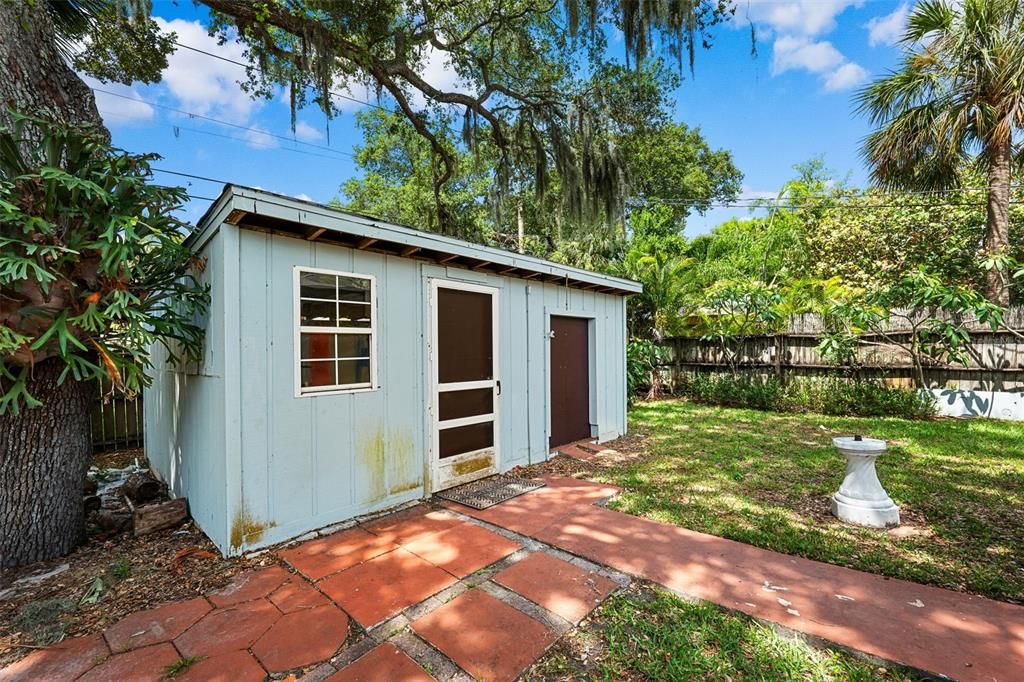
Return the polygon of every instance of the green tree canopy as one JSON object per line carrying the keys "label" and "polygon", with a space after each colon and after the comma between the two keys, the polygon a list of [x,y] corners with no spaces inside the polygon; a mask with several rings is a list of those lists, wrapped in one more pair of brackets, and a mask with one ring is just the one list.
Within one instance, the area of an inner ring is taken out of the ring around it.
{"label": "green tree canopy", "polygon": [[[990,256],[1006,252],[1008,244],[1011,180],[1015,155],[1020,156],[1019,137],[1024,129],[1024,11],[1019,0],[922,0],[911,13],[901,42],[904,52],[902,67],[868,86],[859,95],[860,108],[877,128],[865,141],[863,151],[876,179],[884,188],[938,190],[961,186],[967,166],[986,173],[988,189],[987,226],[982,253]],[[1009,303],[1009,283],[1005,270],[990,269],[987,274],[987,294],[990,300],[1005,306]]]}

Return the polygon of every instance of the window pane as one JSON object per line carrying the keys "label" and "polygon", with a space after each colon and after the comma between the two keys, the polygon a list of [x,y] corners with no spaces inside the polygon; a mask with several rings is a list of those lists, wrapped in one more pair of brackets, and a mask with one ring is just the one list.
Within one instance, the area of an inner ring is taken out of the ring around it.
{"label": "window pane", "polygon": [[338,384],[366,384],[370,383],[370,365],[369,360],[343,360],[337,362],[338,368]]}
{"label": "window pane", "polygon": [[362,334],[339,334],[337,337],[337,346],[338,352],[337,357],[342,358],[365,358],[370,356],[370,336]]}
{"label": "window pane", "polygon": [[300,297],[305,298],[316,298],[332,300],[336,300],[336,282],[337,278],[333,275],[316,273],[302,272],[300,275]]}
{"label": "window pane", "polygon": [[440,458],[445,458],[494,446],[493,445],[493,422],[483,422],[485,423],[440,430],[439,439]]}
{"label": "window pane", "polygon": [[457,391],[448,391],[439,393],[439,419],[443,421],[465,417],[491,413],[493,409],[493,389],[489,388]]}
{"label": "window pane", "polygon": [[332,359],[336,357],[335,348],[335,335],[331,334],[322,334],[302,333],[300,339],[300,357],[303,359]]}
{"label": "window pane", "polygon": [[303,361],[301,364],[301,387],[308,387],[332,386],[337,384],[335,369],[335,363],[331,361]]}
{"label": "window pane", "polygon": [[300,324],[303,326],[324,326],[333,327],[338,326],[336,314],[336,305],[334,302],[312,301],[304,300],[300,302]]}
{"label": "window pane", "polygon": [[338,282],[338,299],[344,301],[357,301],[370,303],[370,280],[366,279],[341,276],[337,278]]}
{"label": "window pane", "polygon": [[371,306],[359,304],[345,303],[339,303],[339,318],[337,326],[342,327],[348,327],[369,328],[370,324]]}

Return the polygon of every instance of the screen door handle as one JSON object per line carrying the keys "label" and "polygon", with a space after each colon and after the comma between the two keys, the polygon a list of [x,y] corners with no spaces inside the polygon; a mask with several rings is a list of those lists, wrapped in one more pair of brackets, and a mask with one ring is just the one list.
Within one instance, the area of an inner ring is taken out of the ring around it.
{"label": "screen door handle", "polygon": [[501,384],[500,380],[497,380],[496,383],[497,392],[496,395],[500,396],[501,394]]}

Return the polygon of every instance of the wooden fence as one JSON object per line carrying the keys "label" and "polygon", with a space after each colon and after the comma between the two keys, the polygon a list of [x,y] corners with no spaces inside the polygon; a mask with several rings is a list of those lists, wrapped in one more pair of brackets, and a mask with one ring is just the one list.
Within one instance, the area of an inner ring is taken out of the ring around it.
{"label": "wooden fence", "polygon": [[94,452],[103,452],[140,447],[143,445],[143,400],[141,394],[134,398],[130,398],[119,392],[111,392],[108,382],[96,382],[95,393],[96,397],[91,416],[92,443]]}
{"label": "wooden fence", "polygon": [[[865,334],[861,339],[869,345],[861,345],[853,362],[843,367],[830,363],[816,350],[824,330],[821,319],[813,314],[794,317],[786,331],[776,334],[747,337],[742,343],[730,345],[731,351],[736,352],[735,364],[747,373],[774,376],[783,381],[796,376],[852,376],[864,378],[880,378],[891,384],[913,386],[915,373],[910,354],[897,347],[886,343],[882,333]],[[1024,392],[1024,306],[1009,310],[1003,324],[1015,331],[1000,330],[995,332],[971,319],[964,319],[964,325],[971,331],[970,360],[967,365],[925,365],[924,374],[928,387],[971,390]],[[720,372],[729,370],[728,357],[716,341],[692,337],[673,337],[662,344],[670,350],[663,366],[666,378],[676,383],[686,375],[701,372]],[[898,318],[885,330],[885,334],[900,339],[908,338],[907,329],[921,317],[897,311],[906,317]]]}

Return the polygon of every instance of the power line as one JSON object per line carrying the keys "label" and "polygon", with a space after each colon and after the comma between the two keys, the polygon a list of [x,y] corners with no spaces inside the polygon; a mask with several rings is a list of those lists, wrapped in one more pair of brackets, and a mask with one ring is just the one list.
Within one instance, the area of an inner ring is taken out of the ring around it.
{"label": "power line", "polygon": [[[172,41],[175,45],[216,59],[248,69],[250,65],[242,62],[219,55],[188,45],[176,41]],[[329,95],[363,105],[368,106],[392,113],[398,113],[387,107],[340,93],[332,91],[326,91]]]}
{"label": "power line", "polygon": [[224,185],[233,184],[229,181],[178,171],[153,167],[149,169],[155,172],[157,172],[194,179],[202,181],[211,182]]}
{"label": "power line", "polygon": [[233,123],[212,117],[203,115],[169,106],[141,98],[130,96],[99,88],[91,88],[95,92],[145,104],[187,116],[191,118],[203,120],[217,124],[255,133],[277,139],[352,157],[356,156],[350,152],[331,147],[299,140],[260,129]]}

